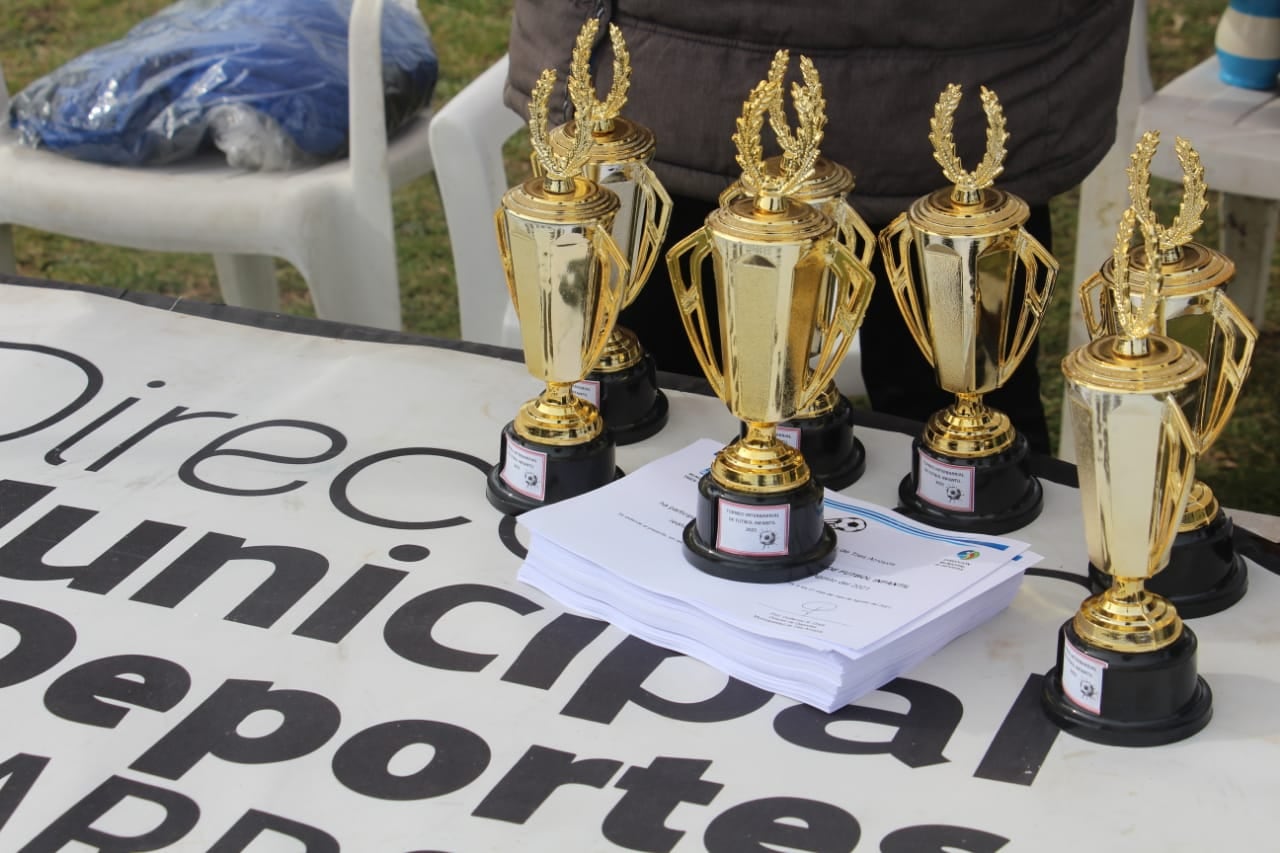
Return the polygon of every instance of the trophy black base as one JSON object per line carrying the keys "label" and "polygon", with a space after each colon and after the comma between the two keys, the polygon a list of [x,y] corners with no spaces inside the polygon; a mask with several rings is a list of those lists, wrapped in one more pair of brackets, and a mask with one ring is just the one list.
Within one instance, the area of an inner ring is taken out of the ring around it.
{"label": "trophy black base", "polygon": [[639,363],[629,368],[613,372],[593,371],[586,377],[586,381],[599,383],[599,406],[601,414],[612,433],[616,445],[628,445],[648,438],[660,431],[667,424],[669,403],[657,384],[655,358],[646,352]]}
{"label": "trophy black base", "polygon": [[[853,407],[844,395],[838,395],[838,401],[831,412],[813,417],[797,418],[778,424],[779,435],[788,429],[798,430],[798,448],[804,457],[813,478],[823,487],[835,490],[843,489],[858,480],[865,471],[866,455],[864,446],[853,434]],[[745,423],[740,430],[745,436]]]}
{"label": "trophy black base", "polygon": [[[1182,618],[1197,618],[1221,612],[1238,602],[1246,593],[1248,586],[1247,564],[1235,550],[1232,538],[1235,527],[1226,513],[1219,511],[1205,528],[1178,533],[1172,547],[1169,565],[1144,583],[1146,588],[1170,600]],[[1110,585],[1111,577],[1090,564],[1089,575],[1094,590],[1100,592]]]}
{"label": "trophy black base", "polygon": [[918,436],[913,443],[912,472],[901,481],[899,489],[900,511],[907,516],[940,528],[973,533],[1000,534],[1024,527],[1038,517],[1043,506],[1043,489],[1039,481],[1031,474],[1028,441],[1019,433],[1010,448],[993,456],[974,458],[951,457],[928,448]]}
{"label": "trophy black base", "polygon": [[760,583],[779,583],[812,576],[831,564],[835,556],[836,536],[823,519],[823,487],[811,480],[800,487],[786,492],[764,495],[737,492],[726,489],[707,474],[698,481],[699,495],[696,518],[683,531],[684,552],[688,561],[703,572],[730,580]]}
{"label": "trophy black base", "polygon": [[[1044,710],[1051,720],[1069,734],[1097,743],[1134,747],[1163,745],[1190,737],[1205,727],[1212,717],[1212,691],[1196,670],[1197,641],[1193,632],[1186,626],[1173,644],[1152,652],[1122,653],[1085,645],[1069,620],[1060,631],[1056,666],[1044,677],[1041,699]],[[1064,660],[1067,642],[1074,646],[1073,656],[1086,661],[1085,670],[1095,666],[1102,682],[1088,701],[1096,706],[1093,710],[1073,701],[1064,688],[1062,674],[1065,670],[1070,678],[1080,671],[1080,664]]]}
{"label": "trophy black base", "polygon": [[[533,443],[517,435],[511,422],[503,429],[499,462],[487,475],[486,497],[492,506],[505,514],[514,516],[535,508],[579,495],[604,485],[622,476],[623,472],[615,466],[615,444],[608,430],[589,442],[580,445],[560,446]],[[540,469],[532,464],[507,470],[512,442],[520,449],[521,458],[545,459]],[[511,485],[512,479],[520,484],[520,489]]]}

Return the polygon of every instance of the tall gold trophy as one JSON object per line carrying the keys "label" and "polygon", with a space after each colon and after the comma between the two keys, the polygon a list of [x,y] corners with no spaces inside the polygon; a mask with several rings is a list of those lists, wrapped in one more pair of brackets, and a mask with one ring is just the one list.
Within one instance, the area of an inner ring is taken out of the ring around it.
{"label": "tall gold trophy", "polygon": [[[865,470],[865,448],[854,434],[852,406],[832,380],[808,405],[777,427],[779,439],[801,451],[815,479],[826,488],[841,489],[855,482]],[[875,250],[875,235],[846,199],[856,183],[848,168],[819,155],[810,171],[790,194],[794,199],[807,203],[827,214],[836,224],[838,238],[864,267],[869,267]],[[769,71],[769,79],[777,83],[777,100],[769,107],[769,119],[784,153],[765,160],[763,172],[772,176],[782,175],[785,160],[798,154],[797,141],[787,126],[782,98],[784,77],[789,63],[789,51],[779,50]],[[757,188],[749,186],[750,178],[745,175],[721,195],[720,204],[725,207],[740,197],[757,195]],[[833,299],[823,300],[827,308],[820,321],[815,343],[820,343],[836,306]],[[810,86],[816,79],[817,73],[810,59],[801,58],[801,78]]]}
{"label": "tall gold trophy", "polygon": [[[588,104],[587,110],[576,109],[576,119],[554,129],[549,138],[553,150],[561,156],[568,156],[583,128],[591,141],[582,175],[619,196],[620,206],[612,227],[612,236],[630,265],[631,274],[623,301],[624,308],[637,298],[649,276],[667,232],[671,211],[671,199],[648,165],[657,147],[652,131],[620,116],[629,89],[631,70],[629,53],[618,27],[610,24],[609,33],[614,53],[612,87],[604,101],[597,100],[589,65],[592,44],[598,28],[598,19],[590,18],[580,32],[574,49],[568,86],[574,93],[573,102]],[[668,401],[657,385],[655,359],[644,350],[634,331],[616,325],[600,357],[586,377],[575,385],[575,392],[599,407],[618,445],[629,444],[654,435],[667,423]]]}
{"label": "tall gold trophy", "polygon": [[1092,741],[1129,746],[1157,745],[1183,739],[1205,727],[1211,715],[1212,692],[1196,670],[1197,640],[1169,601],[1145,588],[1145,582],[1164,567],[1192,485],[1199,442],[1185,411],[1194,404],[1195,386],[1207,369],[1197,352],[1157,333],[1161,282],[1156,230],[1149,222],[1140,222],[1146,247],[1146,267],[1142,288],[1132,287],[1127,254],[1136,219],[1133,207],[1126,209],[1115,241],[1115,279],[1110,283],[1119,333],[1100,337],[1067,355],[1063,362],[1076,447],[1086,542],[1091,562],[1112,579],[1108,589],[1083,601],[1077,613],[1060,630],[1056,666],[1045,676],[1041,702],[1051,719],[1070,733]]}
{"label": "tall gold trophy", "polygon": [[[803,455],[777,438],[777,425],[806,407],[829,384],[865,313],[873,283],[870,275],[839,240],[834,222],[825,213],[790,196],[816,161],[825,123],[825,102],[816,76],[792,90],[799,122],[792,155],[775,174],[767,172],[760,138],[767,111],[779,96],[780,81],[765,79],[750,93],[733,137],[740,165],[757,194],[738,199],[710,213],[704,226],[671,249],[667,259],[677,302],[692,347],[713,390],[747,426],[746,434],[717,453],[708,473],[699,480],[696,518],[683,530],[684,551],[691,564],[711,574],[740,581],[779,582],[815,574],[834,559],[835,535],[823,519],[823,488],[813,479]],[[702,285],[703,267],[709,259],[713,267],[720,333],[719,347],[711,338]],[[820,333],[817,357],[811,361],[811,346]]]}
{"label": "tall gold trophy", "polygon": [[959,85],[945,88],[936,106],[930,133],[935,158],[954,187],[941,189],[919,199],[879,235],[880,248],[899,309],[925,358],[933,365],[939,386],[957,396],[955,402],[929,419],[922,435],[914,441],[911,473],[900,482],[899,497],[904,513],[940,527],[971,532],[1002,533],[1027,525],[1041,512],[1042,486],[1030,472],[1028,443],[1014,428],[1007,415],[986,405],[981,398],[1004,383],[1024,358],[1037,332],[1059,269],[1056,261],[1023,226],[1030,214],[1025,201],[991,186],[1003,168],[1007,135],[1002,111],[995,94],[984,88],[981,97],[988,124],[985,157],[971,174],[961,167],[952,137],[953,116],[962,94]]}
{"label": "tall gold trophy", "polygon": [[615,479],[615,443],[596,407],[572,393],[573,387],[597,361],[616,322],[625,294],[628,265],[609,232],[620,202],[615,194],[580,175],[590,147],[590,136],[583,133],[566,156],[555,156],[547,139],[547,102],[555,82],[555,72],[544,71],[532,93],[529,127],[531,142],[545,173],[507,191],[495,216],[498,243],[510,295],[518,314],[526,367],[547,386],[537,398],[526,403],[503,431],[499,462],[487,477],[487,498],[497,509],[513,515],[544,504],[581,494]]}
{"label": "tall gold trophy", "polygon": [[[1159,141],[1159,133],[1148,132],[1137,146],[1129,171],[1132,202],[1139,218],[1152,222],[1156,229],[1162,286],[1155,329],[1196,350],[1208,365],[1207,375],[1198,383],[1191,424],[1203,449],[1211,445],[1230,418],[1250,367],[1258,332],[1225,292],[1236,271],[1232,261],[1213,249],[1192,240],[1207,202],[1200,157],[1185,139],[1178,138],[1175,149],[1184,171],[1184,194],[1179,215],[1167,229],[1156,222],[1149,197],[1150,165]],[[1233,524],[1206,483],[1196,480],[1171,550],[1169,564],[1150,582],[1150,589],[1170,599],[1185,619],[1217,613],[1235,603],[1247,592],[1247,565],[1232,543]],[[1114,260],[1110,260],[1082,286],[1080,296],[1091,337],[1117,332],[1110,282],[1114,280]],[[1130,280],[1141,280],[1147,261],[1145,247],[1134,247],[1128,258]],[[1092,565],[1089,572],[1096,589],[1103,589],[1111,579]]]}

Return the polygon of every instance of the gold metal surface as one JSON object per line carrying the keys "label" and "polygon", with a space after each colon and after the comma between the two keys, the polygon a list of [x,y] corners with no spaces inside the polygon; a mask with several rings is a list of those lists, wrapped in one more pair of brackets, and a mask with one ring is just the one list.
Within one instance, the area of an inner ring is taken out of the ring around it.
{"label": "gold metal surface", "polygon": [[596,408],[572,396],[570,388],[598,360],[613,329],[626,292],[628,265],[608,231],[619,207],[617,195],[578,175],[587,154],[587,139],[558,156],[547,141],[547,99],[554,82],[554,72],[548,71],[538,80],[530,110],[530,138],[542,166],[543,177],[535,177],[507,191],[495,216],[498,246],[510,294],[518,315],[526,366],[531,374],[548,384],[540,397],[523,405],[513,422],[516,433],[541,444],[572,445],[590,441],[604,428]]}
{"label": "gold metal surface", "polygon": [[[1063,362],[1074,434],[1086,542],[1091,563],[1114,579],[1107,590],[1084,601],[1072,621],[1076,631],[1087,644],[1120,652],[1152,651],[1173,643],[1181,635],[1182,623],[1171,603],[1144,588],[1144,581],[1165,567],[1191,491],[1199,440],[1185,413],[1196,383],[1205,373],[1204,361],[1195,351],[1156,331],[1162,284],[1156,250],[1159,238],[1152,222],[1140,220],[1132,207],[1122,215],[1115,242],[1115,277],[1108,285],[1114,305],[1115,334],[1099,337],[1067,355]],[[1139,224],[1148,252],[1143,288],[1134,287],[1128,261],[1129,245]]]}
{"label": "gold metal surface", "polygon": [[[1226,290],[1234,276],[1234,264],[1219,252],[1192,240],[1206,205],[1206,188],[1198,154],[1186,139],[1177,138],[1176,152],[1183,169],[1183,195],[1178,216],[1168,228],[1157,221],[1149,199],[1150,165],[1159,141],[1159,133],[1147,132],[1135,147],[1128,166],[1129,190],[1136,217],[1152,226],[1158,251],[1160,290],[1155,306],[1153,329],[1196,351],[1208,366],[1203,378],[1194,385],[1195,394],[1187,409],[1200,454],[1212,445],[1230,417],[1249,371],[1258,333],[1239,308],[1227,297]],[[1147,298],[1147,282],[1153,259],[1144,243],[1128,250],[1126,258],[1118,252],[1081,286],[1080,298],[1091,337],[1119,331],[1114,286],[1118,264],[1128,270],[1130,301],[1136,303]],[[1209,486],[1196,480],[1180,529],[1185,532],[1205,528],[1220,510]]]}
{"label": "gold metal surface", "polygon": [[[590,57],[599,22],[591,17],[580,30],[573,53],[568,83],[577,118],[550,131],[550,147],[563,157],[573,150],[583,135],[589,138],[589,147],[581,175],[614,192],[621,202],[610,232],[630,267],[623,307],[631,304],[638,296],[651,273],[668,228],[672,207],[671,198],[649,166],[657,147],[652,131],[619,115],[627,99],[632,71],[629,52],[619,27],[611,24],[608,29],[614,57],[611,86],[604,100],[597,99],[595,83],[590,71]],[[632,331],[617,327],[595,369],[604,372],[618,372],[639,365],[645,351]],[[535,155],[534,173],[541,168]],[[581,135],[583,126],[590,131]]]}
{"label": "gold metal surface", "polygon": [[981,398],[1006,382],[1028,352],[1044,315],[1060,265],[1023,226],[1030,213],[1025,201],[990,186],[1002,171],[1008,133],[996,95],[983,87],[982,100],[987,119],[987,147],[982,161],[972,173],[962,169],[952,138],[953,115],[960,98],[960,87],[951,84],[941,95],[930,124],[935,158],[954,185],[920,198],[878,236],[893,293],[910,332],[927,360],[933,365],[939,386],[958,397],[957,402],[931,418],[923,439],[933,451],[955,457],[979,458],[997,453],[1011,445],[1016,435],[1007,417],[987,407]]}
{"label": "gold metal surface", "polygon": [[[741,183],[753,192],[728,201],[708,216],[706,225],[671,248],[667,260],[681,316],[693,350],[714,391],[748,427],[747,435],[718,454],[711,476],[726,488],[755,493],[779,492],[805,483],[810,475],[801,455],[776,439],[776,423],[793,417],[827,390],[869,303],[872,281],[869,271],[837,237],[834,221],[820,210],[792,197],[816,163],[825,117],[821,84],[810,60],[801,57],[802,82],[791,89],[799,125],[793,133],[777,112],[770,120],[784,153],[774,169],[766,168],[761,135],[769,110],[778,110],[787,54],[780,50],[768,77],[755,87],[745,104],[733,138],[744,175]],[[702,287],[704,268],[709,262],[713,269],[720,339],[712,341]]]}

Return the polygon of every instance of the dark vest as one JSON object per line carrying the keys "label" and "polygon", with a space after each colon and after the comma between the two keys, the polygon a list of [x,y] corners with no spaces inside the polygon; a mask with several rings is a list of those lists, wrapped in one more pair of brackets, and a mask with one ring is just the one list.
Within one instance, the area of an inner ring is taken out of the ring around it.
{"label": "dark vest", "polygon": [[[1005,169],[997,184],[1036,205],[1079,184],[1113,144],[1132,0],[1058,0],[1052,4],[1013,0],[840,2],[836,0],[515,0],[506,104],[526,116],[530,88],[543,68],[556,66],[561,77],[551,105],[553,125],[568,119],[564,80],[577,31],[593,14],[620,27],[632,57],[633,74],[625,116],[654,130],[658,144],[654,167],[669,192],[711,200],[739,175],[731,135],[743,102],[754,85],[765,76],[777,48],[791,49],[793,76],[801,53],[813,59],[822,79],[829,118],[821,153],[853,170],[857,183],[850,200],[871,224],[882,225],[920,196],[945,184],[928,139],[930,117],[939,94],[952,81],[965,87],[955,122],[957,147],[966,168],[974,168],[984,152],[986,124],[979,102],[979,85],[994,89],[1004,108],[1009,136]],[[613,54],[602,26],[592,61],[602,92],[610,76]]]}

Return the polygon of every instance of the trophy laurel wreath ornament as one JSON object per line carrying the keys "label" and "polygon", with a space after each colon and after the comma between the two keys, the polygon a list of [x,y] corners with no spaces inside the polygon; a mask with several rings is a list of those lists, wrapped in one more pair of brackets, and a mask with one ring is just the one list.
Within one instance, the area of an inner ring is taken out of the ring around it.
{"label": "trophy laurel wreath ornament", "polygon": [[[781,73],[772,73],[755,87],[744,104],[733,138],[747,193],[724,203],[707,217],[706,224],[671,249],[666,260],[689,342],[713,390],[746,426],[744,434],[717,453],[707,473],[699,480],[697,513],[683,532],[685,555],[694,566],[713,575],[741,581],[776,582],[808,576],[831,564],[836,537],[823,518],[823,487],[813,478],[803,455],[777,437],[777,424],[795,416],[827,388],[865,314],[873,278],[842,241],[832,217],[793,195],[817,162],[826,119],[822,86],[810,63],[803,59],[804,79],[790,90],[798,124],[792,132],[777,108],[782,99]],[[712,265],[720,340],[712,341],[702,283],[705,264]],[[766,118],[775,129],[785,153],[779,162],[767,166],[761,138]]]}

